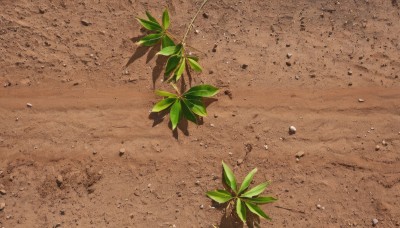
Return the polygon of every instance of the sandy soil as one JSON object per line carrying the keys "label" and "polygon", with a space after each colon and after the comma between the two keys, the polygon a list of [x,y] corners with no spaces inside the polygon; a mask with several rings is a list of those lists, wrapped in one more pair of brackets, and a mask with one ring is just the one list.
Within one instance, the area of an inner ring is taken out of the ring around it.
{"label": "sandy soil", "polygon": [[[309,0],[287,1],[209,1],[204,10],[208,18],[200,16],[195,24],[198,34],[191,32],[189,44],[204,52],[199,54],[205,73],[194,76],[193,84],[208,83],[221,87],[217,100],[208,105],[209,116],[201,126],[182,124],[177,132],[172,133],[166,120],[148,113],[157,98],[153,93],[154,88],[169,88],[159,80],[163,59],[155,57],[156,49],[138,48],[131,40],[143,35],[135,18],[148,10],[160,18],[163,6],[169,6],[172,16],[172,32],[181,36],[201,1],[128,1],[2,0],[0,10],[0,191],[0,203],[5,203],[5,208],[0,211],[0,227],[213,227],[241,227],[224,218],[224,208],[215,207],[205,195],[206,191],[221,187],[221,159],[230,164],[241,180],[254,166],[259,168],[255,181],[273,180],[267,194],[279,198],[278,203],[262,206],[274,221],[261,220],[261,227],[371,227],[373,218],[378,219],[377,227],[400,227],[400,10],[396,0],[350,1]],[[297,127],[297,134],[288,135],[289,125]],[[296,161],[295,154],[304,150],[305,156]],[[118,154],[121,147],[126,149],[125,155]],[[211,52],[216,43],[216,52]]]}

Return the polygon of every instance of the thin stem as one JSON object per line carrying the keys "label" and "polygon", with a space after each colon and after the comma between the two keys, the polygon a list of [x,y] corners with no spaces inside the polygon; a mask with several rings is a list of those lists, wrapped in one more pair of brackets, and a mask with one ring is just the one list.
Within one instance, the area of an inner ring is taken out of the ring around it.
{"label": "thin stem", "polygon": [[198,10],[195,15],[192,19],[183,38],[182,40],[182,44],[184,45],[188,34],[190,31],[192,27],[194,22],[198,15],[201,10],[207,2],[209,0],[204,0],[202,4]]}

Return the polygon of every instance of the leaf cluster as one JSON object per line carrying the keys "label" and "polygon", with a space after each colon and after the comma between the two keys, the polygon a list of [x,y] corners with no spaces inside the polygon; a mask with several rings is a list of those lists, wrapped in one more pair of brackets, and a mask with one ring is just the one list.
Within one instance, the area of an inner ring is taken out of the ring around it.
{"label": "leaf cluster", "polygon": [[182,94],[180,92],[175,84],[180,80],[184,72],[190,70],[190,69],[196,72],[202,72],[202,68],[198,61],[199,61],[198,57],[193,55],[188,51],[186,50],[185,37],[176,45],[172,38],[172,34],[168,30],[170,23],[170,18],[168,9],[165,9],[162,16],[162,20],[160,24],[149,12],[146,11],[147,19],[137,18],[140,24],[146,29],[153,32],[138,41],[138,45],[148,46],[152,46],[161,42],[161,50],[156,54],[168,57],[165,67],[164,76],[164,80],[170,83],[178,93],[176,94],[164,91],[156,91],[156,94],[165,98],[159,102],[153,107],[152,111],[157,113],[170,107],[170,119],[172,124],[172,128],[175,129],[182,117],[197,124],[197,117],[199,116],[203,117],[207,115],[206,108],[203,103],[202,98],[207,97],[212,97],[218,93],[218,89],[210,85],[202,85],[193,87]]}
{"label": "leaf cluster", "polygon": [[178,94],[170,93],[171,92],[157,90],[156,94],[165,98],[159,102],[154,105],[152,112],[159,112],[166,109],[170,107],[170,118],[172,125],[172,129],[175,129],[181,118],[184,117],[188,120],[193,122],[197,124],[197,116],[205,117],[207,114],[206,108],[201,98],[207,97],[211,97],[218,93],[218,89],[212,86],[208,85],[199,85],[191,88],[183,94],[179,94],[179,91],[177,90]]}
{"label": "leaf cluster", "polygon": [[240,187],[238,188],[235,176],[229,166],[222,161],[223,171],[223,178],[227,188],[223,190],[208,191],[207,196],[213,200],[221,204],[230,202],[229,204],[235,205],[237,214],[240,219],[244,222],[246,222],[246,216],[249,211],[265,219],[272,220],[258,205],[270,203],[277,201],[277,199],[272,197],[264,196],[260,196],[261,193],[265,191],[270,182],[265,182],[258,185],[248,190],[251,182],[254,176],[257,171],[257,168],[253,169],[245,178]]}

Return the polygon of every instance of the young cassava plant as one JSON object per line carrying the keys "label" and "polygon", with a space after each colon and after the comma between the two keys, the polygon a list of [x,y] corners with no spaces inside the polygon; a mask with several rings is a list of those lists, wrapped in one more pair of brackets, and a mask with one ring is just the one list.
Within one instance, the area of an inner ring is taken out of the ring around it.
{"label": "young cassava plant", "polygon": [[148,20],[137,18],[139,22],[144,28],[149,30],[155,33],[146,36],[138,41],[137,44],[145,46],[153,46],[157,44],[161,41],[161,50],[156,54],[167,56],[169,57],[166,64],[165,69],[164,76],[164,80],[170,82],[177,82],[188,67],[197,72],[201,72],[202,68],[198,62],[199,58],[187,50],[187,46],[185,41],[193,22],[193,20],[183,38],[180,42],[176,45],[171,37],[175,37],[167,30],[170,24],[170,19],[168,9],[165,9],[163,13],[161,25],[148,11],[146,13]]}
{"label": "young cassava plant", "polygon": [[218,93],[218,89],[212,86],[208,85],[201,85],[195,86],[191,88],[187,91],[181,95],[176,85],[172,84],[178,94],[170,93],[171,92],[157,90],[156,93],[158,95],[164,97],[164,99],[154,105],[152,112],[159,112],[166,109],[170,108],[170,119],[172,126],[173,131],[177,126],[181,118],[184,117],[188,120],[197,124],[197,115],[202,117],[207,116],[207,111],[202,99],[211,97]]}
{"label": "young cassava plant", "polygon": [[235,206],[238,217],[245,223],[246,221],[246,216],[249,211],[260,217],[270,220],[272,219],[257,205],[271,203],[277,201],[277,199],[272,197],[266,196],[260,196],[261,193],[265,191],[270,182],[265,182],[254,187],[249,190],[248,189],[252,180],[254,176],[257,171],[257,168],[254,169],[247,175],[239,188],[238,187],[235,176],[229,166],[222,161],[223,171],[223,179],[227,187],[223,190],[207,191],[207,196],[213,200],[221,204],[228,203],[228,207]]}

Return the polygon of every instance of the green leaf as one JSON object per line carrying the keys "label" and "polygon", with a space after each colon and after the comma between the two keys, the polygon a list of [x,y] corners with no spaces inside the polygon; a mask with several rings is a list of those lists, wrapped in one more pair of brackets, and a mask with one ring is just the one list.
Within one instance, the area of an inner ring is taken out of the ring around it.
{"label": "green leaf", "polygon": [[188,106],[192,112],[193,112],[198,115],[203,117],[207,116],[207,112],[205,107],[201,100],[199,99],[191,99],[187,98],[189,99],[184,99],[188,104]]}
{"label": "green leaf", "polygon": [[172,98],[177,98],[177,95],[169,92],[165,91],[156,90],[155,93],[160,96]]}
{"label": "green leaf", "polygon": [[176,99],[175,103],[172,106],[170,110],[170,118],[172,125],[172,129],[174,130],[177,126],[178,122],[179,124],[181,113],[181,103],[179,99]]}
{"label": "green leaf", "polygon": [[257,205],[250,203],[245,202],[246,206],[248,207],[251,212],[263,218],[270,220],[272,220],[269,216],[264,213]]}
{"label": "green leaf", "polygon": [[197,72],[201,72],[202,70],[202,68],[197,61],[191,58],[187,58],[189,63],[189,64],[193,70]]}
{"label": "green leaf", "polygon": [[156,19],[147,11],[146,10],[146,14],[149,20],[150,21],[155,23],[159,25],[160,25]]}
{"label": "green leaf", "polygon": [[170,21],[168,9],[165,9],[162,16],[162,23],[165,31],[166,30],[167,30],[170,24]]}
{"label": "green leaf", "polygon": [[263,204],[272,203],[277,201],[277,199],[273,197],[259,197],[255,198],[245,199],[246,202],[249,202],[253,204]]}
{"label": "green leaf", "polygon": [[240,219],[245,223],[246,221],[246,207],[239,198],[238,200],[237,198],[236,205],[236,211]]}
{"label": "green leaf", "polygon": [[237,193],[237,188],[236,179],[232,171],[227,164],[225,164],[222,160],[223,169],[224,179],[226,184],[231,188],[233,192]]}
{"label": "green leaf", "polygon": [[137,18],[137,19],[142,26],[147,29],[153,31],[162,31],[162,27],[158,24],[158,21],[157,23],[153,21],[150,21],[139,18]]}
{"label": "green leaf", "polygon": [[181,57],[179,56],[174,55],[169,58],[167,62],[165,71],[164,75],[167,77],[176,69],[180,61]]}
{"label": "green leaf", "polygon": [[250,190],[246,192],[239,196],[241,197],[250,198],[258,195],[262,193],[270,183],[271,182],[265,182],[263,183],[259,185],[258,185]]}
{"label": "green leaf", "polygon": [[211,97],[215,95],[219,92],[219,89],[210,85],[198,85],[200,86],[195,86],[188,90],[184,95],[184,96],[188,95],[190,96],[207,97]]}
{"label": "green leaf", "polygon": [[183,114],[187,120],[191,121],[192,122],[197,124],[197,119],[195,115],[192,110],[191,111],[189,107],[188,106],[187,101],[184,99],[182,99],[183,103],[182,104],[182,110]]}
{"label": "green leaf", "polygon": [[180,42],[177,46],[176,44],[176,49],[174,54],[179,55],[181,55],[183,47],[183,46]]}
{"label": "green leaf", "polygon": [[164,35],[162,39],[162,48],[164,48],[170,46],[175,46],[175,44],[173,40],[167,35]]}
{"label": "green leaf", "polygon": [[214,191],[209,191],[206,193],[208,197],[217,202],[221,204],[227,202],[233,198],[230,194],[230,193],[224,190],[216,190]]}
{"label": "green leaf", "polygon": [[175,51],[176,47],[174,46],[167,46],[157,53],[157,55],[160,55],[169,56],[175,53]]}
{"label": "green leaf", "polygon": [[181,60],[180,66],[176,72],[175,73],[176,76],[175,81],[178,81],[182,75],[185,69],[185,58],[182,58],[182,62]]}
{"label": "green leaf", "polygon": [[177,99],[175,98],[168,98],[161,100],[161,101],[154,105],[153,110],[152,108],[152,112],[159,112],[167,108],[173,104]]}
{"label": "green leaf", "polygon": [[159,42],[160,38],[161,40],[162,34],[151,34],[149,35],[148,35],[144,37],[137,42],[137,44],[145,46],[152,46]]}
{"label": "green leaf", "polygon": [[190,55],[186,57],[194,60],[197,62],[199,61],[199,58],[196,56]]}
{"label": "green leaf", "polygon": [[257,171],[257,168],[254,169],[247,175],[242,183],[238,194],[240,194],[249,187],[250,184],[254,176]]}

